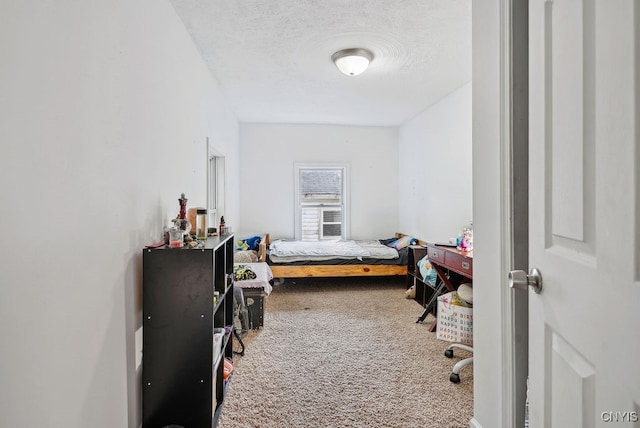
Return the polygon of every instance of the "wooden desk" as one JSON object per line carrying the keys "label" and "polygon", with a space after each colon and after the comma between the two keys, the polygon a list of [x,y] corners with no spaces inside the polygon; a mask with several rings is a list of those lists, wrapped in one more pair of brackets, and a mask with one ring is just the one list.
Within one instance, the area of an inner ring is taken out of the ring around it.
{"label": "wooden desk", "polygon": [[450,247],[440,246],[432,244],[428,244],[427,249],[429,260],[439,276],[443,281],[449,291],[454,291],[461,283],[467,279],[472,279],[473,275],[473,252],[457,250],[455,247]]}
{"label": "wooden desk", "polygon": [[[472,279],[473,275],[473,251],[462,251],[458,250],[454,247],[449,247],[432,244],[427,244],[427,252],[430,263],[449,292],[457,290],[459,285]],[[429,328],[429,331],[435,331],[437,321],[434,321]]]}

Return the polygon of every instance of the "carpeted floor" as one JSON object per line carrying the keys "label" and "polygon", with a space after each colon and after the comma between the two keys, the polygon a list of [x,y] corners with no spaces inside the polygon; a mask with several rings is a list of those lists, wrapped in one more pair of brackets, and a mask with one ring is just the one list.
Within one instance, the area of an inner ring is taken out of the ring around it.
{"label": "carpeted floor", "polygon": [[357,279],[316,279],[288,280],[282,285],[277,285],[265,303],[265,320],[263,329],[250,331],[245,338],[246,355],[234,359],[235,369],[223,408],[219,426],[223,428],[244,427],[466,427],[473,414],[473,367],[466,367],[461,372],[461,384],[454,384],[448,381],[454,362],[470,355],[457,349],[453,360],[442,355],[448,343],[437,339],[427,328],[433,319],[430,314],[424,324],[415,324],[422,309],[417,303],[404,297],[404,279],[361,278]]}

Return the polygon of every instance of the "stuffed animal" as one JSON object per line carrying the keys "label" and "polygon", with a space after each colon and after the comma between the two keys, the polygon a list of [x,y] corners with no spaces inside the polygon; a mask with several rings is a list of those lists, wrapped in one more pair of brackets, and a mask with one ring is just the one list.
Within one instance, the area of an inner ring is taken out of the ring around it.
{"label": "stuffed animal", "polygon": [[405,297],[408,299],[415,299],[416,293],[416,289],[415,285],[412,285],[410,288],[405,291]]}
{"label": "stuffed animal", "polygon": [[429,261],[428,256],[425,256],[417,262],[417,265],[421,275],[422,275],[424,281],[432,286],[436,286],[437,274],[435,270]]}
{"label": "stuffed animal", "polygon": [[238,250],[244,251],[249,250],[257,250],[259,245],[261,241],[261,237],[259,235],[255,235],[237,242],[237,246]]}

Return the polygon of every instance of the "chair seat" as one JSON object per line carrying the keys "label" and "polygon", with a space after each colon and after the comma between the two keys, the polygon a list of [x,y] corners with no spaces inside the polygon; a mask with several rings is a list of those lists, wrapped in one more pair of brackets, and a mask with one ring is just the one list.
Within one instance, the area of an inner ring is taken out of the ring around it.
{"label": "chair seat", "polygon": [[457,292],[459,297],[463,300],[470,304],[474,303],[473,302],[473,287],[468,283],[463,283],[458,287]]}

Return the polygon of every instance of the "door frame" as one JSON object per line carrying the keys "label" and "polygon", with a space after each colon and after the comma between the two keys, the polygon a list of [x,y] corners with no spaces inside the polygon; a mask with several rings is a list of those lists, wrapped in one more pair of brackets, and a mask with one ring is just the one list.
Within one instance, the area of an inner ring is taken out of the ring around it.
{"label": "door frame", "polygon": [[528,0],[500,0],[500,162],[501,168],[500,179],[501,277],[501,309],[502,359],[505,374],[502,378],[502,427],[525,426],[525,405],[527,392],[528,362],[528,292],[515,292],[508,287],[507,279],[509,271],[518,269],[528,271],[528,80]]}

